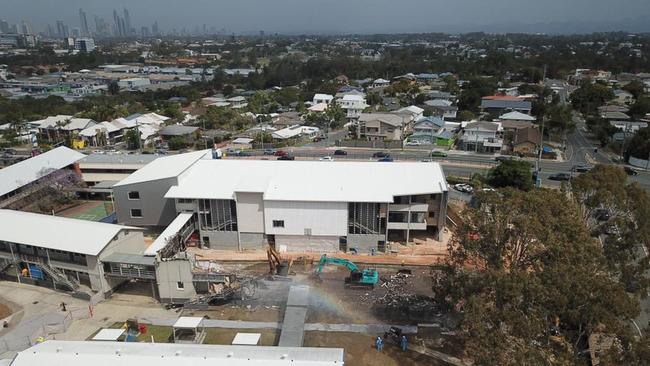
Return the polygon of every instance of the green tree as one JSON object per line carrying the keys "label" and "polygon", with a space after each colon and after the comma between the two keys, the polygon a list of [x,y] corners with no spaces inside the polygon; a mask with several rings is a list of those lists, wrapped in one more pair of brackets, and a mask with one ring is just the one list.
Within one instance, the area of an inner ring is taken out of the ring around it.
{"label": "green tree", "polygon": [[525,161],[511,160],[501,162],[498,166],[491,169],[488,173],[487,182],[494,187],[514,187],[523,190],[530,190],[533,185],[531,167],[529,163]]}
{"label": "green tree", "polygon": [[180,136],[177,136],[173,137],[167,141],[168,145],[171,150],[178,150],[186,148],[188,145],[186,139]]}
{"label": "green tree", "polygon": [[476,118],[475,114],[472,112],[468,110],[461,110],[457,115],[457,119],[460,121],[470,121]]}
{"label": "green tree", "polygon": [[578,208],[565,194],[556,190],[535,190],[527,192],[513,189],[505,189],[500,191],[481,194],[477,206],[462,213],[462,220],[448,246],[449,254],[447,262],[434,277],[434,291],[439,301],[453,309],[460,309],[461,317],[458,335],[464,346],[465,352],[478,365],[558,365],[583,364],[588,361],[584,356],[584,345],[589,334],[597,329],[604,329],[626,343],[625,348],[636,347],[627,320],[637,315],[639,310],[636,300],[626,294],[624,289],[606,269],[603,250],[597,240],[591,238],[586,227],[582,225]]}
{"label": "green tree", "polygon": [[125,134],[125,139],[127,146],[128,149],[132,150],[137,149],[141,147],[140,132],[136,129],[129,129]]}
{"label": "green tree", "polygon": [[571,107],[567,105],[556,105],[549,107],[546,111],[546,115],[545,126],[549,129],[556,132],[572,132],[575,128],[575,124],[573,121],[573,112]]}
{"label": "green tree", "polygon": [[593,115],[597,114],[598,108],[603,105],[608,101],[614,98],[614,95],[612,91],[608,86],[597,83],[593,83],[588,80],[584,80],[578,89],[571,94],[571,101],[573,108],[585,114]]}
{"label": "green tree", "polygon": [[108,88],[108,93],[111,95],[115,95],[119,94],[120,88],[117,82],[115,81],[113,81],[109,83]]}
{"label": "green tree", "polygon": [[629,113],[635,118],[641,118],[646,116],[650,111],[650,97],[644,96],[637,99],[630,107]]}
{"label": "green tree", "polygon": [[638,80],[633,80],[630,82],[621,88],[622,89],[632,94],[635,99],[637,99],[643,94],[645,90],[645,86],[644,83]]}

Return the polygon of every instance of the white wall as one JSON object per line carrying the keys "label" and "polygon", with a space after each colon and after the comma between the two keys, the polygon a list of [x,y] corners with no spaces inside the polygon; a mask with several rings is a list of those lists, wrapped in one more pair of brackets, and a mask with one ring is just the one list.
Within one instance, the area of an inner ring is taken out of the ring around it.
{"label": "white wall", "polygon": [[[264,210],[265,230],[267,234],[284,235],[305,235],[305,229],[311,229],[311,235],[316,236],[343,236],[347,235],[348,204],[345,202],[305,202],[283,201],[264,201]],[[273,228],[273,220],[284,220],[284,228]]]}

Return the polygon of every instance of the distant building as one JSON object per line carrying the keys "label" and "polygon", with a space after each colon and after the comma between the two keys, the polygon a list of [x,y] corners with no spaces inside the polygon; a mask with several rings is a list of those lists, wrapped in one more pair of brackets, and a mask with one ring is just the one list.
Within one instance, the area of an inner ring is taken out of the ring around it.
{"label": "distant building", "polygon": [[410,116],[390,113],[363,113],[359,115],[358,124],[358,138],[370,141],[382,141],[395,140],[399,141],[403,139],[405,131],[408,125],[412,120]]}
{"label": "distant building", "polygon": [[461,150],[493,153],[499,151],[503,148],[502,129],[500,123],[480,121],[468,123],[462,130],[462,133],[459,139]]}
{"label": "distant building", "polygon": [[360,95],[346,94],[342,98],[338,100],[338,104],[340,105],[342,109],[346,110],[346,116],[348,120],[358,120],[360,116],[364,109],[368,107],[364,97]]}
{"label": "distant building", "polygon": [[85,53],[89,53],[94,51],[96,47],[95,48],[95,44],[94,39],[90,38],[77,38],[75,41],[75,49],[81,52]]}

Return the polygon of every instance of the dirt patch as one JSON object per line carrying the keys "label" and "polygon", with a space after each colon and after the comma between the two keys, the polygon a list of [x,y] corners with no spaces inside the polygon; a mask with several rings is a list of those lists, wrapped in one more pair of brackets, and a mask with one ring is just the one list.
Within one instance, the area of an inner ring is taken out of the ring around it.
{"label": "dirt patch", "polygon": [[0,319],[3,319],[7,317],[13,313],[12,309],[8,306],[2,303],[0,303]]}
{"label": "dirt patch", "polygon": [[283,310],[278,306],[244,306],[222,305],[220,306],[213,306],[207,311],[184,311],[182,316],[206,316],[211,319],[228,320],[257,321],[264,322],[280,322],[283,317]]}
{"label": "dirt patch", "polygon": [[371,365],[394,366],[429,365],[433,366],[444,365],[444,364],[429,357],[409,350],[405,352],[401,351],[397,345],[387,343],[381,353],[374,348],[374,342],[376,335],[341,332],[306,332],[304,339],[304,347],[324,347],[343,348],[345,351],[345,366],[362,366]]}

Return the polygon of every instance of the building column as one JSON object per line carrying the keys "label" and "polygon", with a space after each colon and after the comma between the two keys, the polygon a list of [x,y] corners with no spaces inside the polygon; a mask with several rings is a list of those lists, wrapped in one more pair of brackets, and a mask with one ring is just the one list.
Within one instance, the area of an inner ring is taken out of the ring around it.
{"label": "building column", "polygon": [[438,221],[438,230],[437,239],[439,242],[442,238],[443,231],[445,226],[447,214],[448,191],[443,191],[440,197],[440,201]]}

